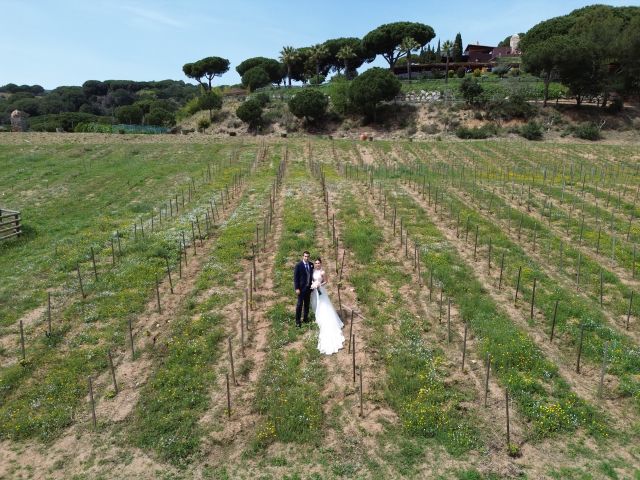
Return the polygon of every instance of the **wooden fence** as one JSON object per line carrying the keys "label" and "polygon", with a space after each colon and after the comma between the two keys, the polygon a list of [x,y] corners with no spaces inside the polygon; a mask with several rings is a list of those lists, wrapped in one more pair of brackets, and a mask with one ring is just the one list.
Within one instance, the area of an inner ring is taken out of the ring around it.
{"label": "wooden fence", "polygon": [[20,212],[0,208],[0,241],[12,237],[21,235],[21,217]]}

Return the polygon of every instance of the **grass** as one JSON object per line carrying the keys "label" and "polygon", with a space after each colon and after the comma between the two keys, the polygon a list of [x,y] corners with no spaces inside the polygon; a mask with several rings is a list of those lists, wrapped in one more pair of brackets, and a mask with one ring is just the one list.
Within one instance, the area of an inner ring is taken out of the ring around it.
{"label": "grass", "polygon": [[[171,338],[167,343],[168,353],[160,359],[161,368],[157,369],[142,391],[131,428],[131,436],[137,446],[153,449],[165,460],[181,465],[197,452],[203,432],[199,424],[200,417],[210,406],[209,391],[215,383],[216,377],[211,367],[220,355],[221,341],[225,335],[224,320],[218,312],[233,300],[232,296],[222,295],[214,302],[205,299],[200,305],[189,308],[193,303],[186,302],[187,307],[180,320],[173,326]],[[262,219],[274,175],[273,168],[262,168],[251,178],[249,188],[244,194],[240,205],[222,228],[206,266],[201,273],[192,296],[213,285],[233,286],[235,276],[242,268],[242,262],[251,252],[250,244],[254,234],[255,224]]]}
{"label": "grass", "polygon": [[312,211],[309,205],[311,199],[310,192],[305,190],[305,184],[310,180],[303,166],[297,163],[291,166],[286,176],[282,234],[275,259],[275,290],[282,300],[267,311],[270,324],[266,365],[259,379],[256,396],[256,408],[265,417],[255,436],[253,448],[260,449],[275,441],[303,443],[314,443],[320,439],[324,419],[321,390],[325,380],[326,374],[317,349],[315,336],[307,336],[300,348],[285,350],[284,347],[299,339],[303,330],[295,327],[294,316],[285,298],[291,299],[293,290],[292,277],[293,268],[304,250],[312,251],[316,241],[316,227]]}
{"label": "grass", "polygon": [[[460,455],[477,446],[478,434],[471,419],[462,417],[458,406],[467,396],[460,390],[444,384],[449,372],[443,367],[444,357],[442,352],[426,343],[422,336],[426,325],[406,308],[407,299],[400,294],[400,288],[411,282],[411,278],[402,272],[401,264],[380,259],[383,235],[368,209],[352,193],[342,193],[339,203],[338,221],[342,222],[345,247],[352,252],[356,260],[353,267],[355,271],[349,278],[356,291],[359,304],[366,306],[367,321],[373,329],[373,337],[370,345],[374,351],[379,350],[386,368],[385,397],[388,403],[399,415],[405,432],[411,436],[433,438],[451,454]],[[379,286],[383,282],[391,291],[390,295],[383,292]],[[338,184],[337,188],[342,191],[348,191],[345,184]],[[394,334],[390,336],[388,327],[393,327]]]}
{"label": "grass", "polygon": [[[142,238],[140,233],[135,240],[125,233],[122,240],[123,249],[115,266],[101,265],[98,281],[89,281],[85,265],[85,285],[87,297],[83,299],[73,296],[58,313],[62,318],[55,319],[52,337],[47,337],[37,330],[27,331],[28,357],[26,362],[14,364],[0,370],[0,437],[23,438],[34,436],[47,439],[57,436],[63,428],[71,424],[80,399],[86,394],[87,376],[105,370],[107,349],[125,348],[127,322],[130,317],[142,312],[155,286],[155,275],[164,276],[167,258],[174,269],[178,257],[180,230],[190,224],[190,219],[201,207],[192,204],[177,217]],[[207,193],[211,195],[235,174],[242,170],[244,166],[235,164],[220,171],[213,183],[200,189],[203,196]],[[92,225],[91,235],[96,237],[104,235],[101,225]],[[101,244],[96,251],[99,256],[106,247]],[[207,200],[200,197],[192,199],[202,201],[208,206]],[[35,378],[25,386],[21,386],[30,377]],[[9,243],[10,257],[14,254]],[[74,290],[78,287],[64,286]]]}

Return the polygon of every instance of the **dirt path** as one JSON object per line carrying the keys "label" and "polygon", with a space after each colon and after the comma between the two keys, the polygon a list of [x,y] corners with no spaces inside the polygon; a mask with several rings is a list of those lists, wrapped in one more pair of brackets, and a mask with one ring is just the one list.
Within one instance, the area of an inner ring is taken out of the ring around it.
{"label": "dirt path", "polygon": [[[226,320],[226,328],[232,341],[236,382],[233,386],[227,343],[224,348],[225,353],[214,367],[215,371],[228,372],[231,384],[230,391],[232,402],[231,417],[227,413],[226,379],[224,374],[219,375],[217,383],[211,390],[211,408],[199,422],[209,432],[203,443],[202,448],[209,460],[214,463],[221,458],[226,458],[233,463],[239,463],[241,455],[255,433],[255,428],[261,417],[255,410],[254,406],[257,384],[265,365],[270,322],[266,317],[266,312],[275,304],[277,295],[274,290],[274,265],[283,229],[283,209],[285,189],[280,187],[277,191],[273,203],[273,220],[265,242],[261,241],[256,254],[256,271],[255,290],[248,294],[246,289],[250,288],[253,262],[248,260],[244,261],[242,271],[236,279],[237,300],[225,307],[223,313]],[[246,301],[248,297],[250,302],[248,327],[246,315],[247,307]],[[242,338],[244,338],[244,356],[242,352]],[[244,320],[244,328],[240,322],[241,316]],[[246,365],[246,374],[240,374]],[[258,236],[263,239],[264,232]]]}

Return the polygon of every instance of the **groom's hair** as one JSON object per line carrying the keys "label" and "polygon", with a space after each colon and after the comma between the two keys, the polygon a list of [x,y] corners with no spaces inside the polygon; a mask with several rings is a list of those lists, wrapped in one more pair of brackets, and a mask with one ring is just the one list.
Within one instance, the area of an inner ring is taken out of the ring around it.
{"label": "groom's hair", "polygon": [[303,256],[305,254],[310,255],[310,252],[305,250],[303,253]]}

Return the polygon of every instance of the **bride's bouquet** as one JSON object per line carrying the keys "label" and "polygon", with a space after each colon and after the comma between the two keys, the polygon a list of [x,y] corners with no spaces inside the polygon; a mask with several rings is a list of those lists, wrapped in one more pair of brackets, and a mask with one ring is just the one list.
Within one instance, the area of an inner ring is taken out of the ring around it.
{"label": "bride's bouquet", "polygon": [[319,280],[314,280],[311,284],[311,289],[313,290],[317,290],[318,295],[321,295],[321,291],[320,289],[321,285],[321,281]]}

